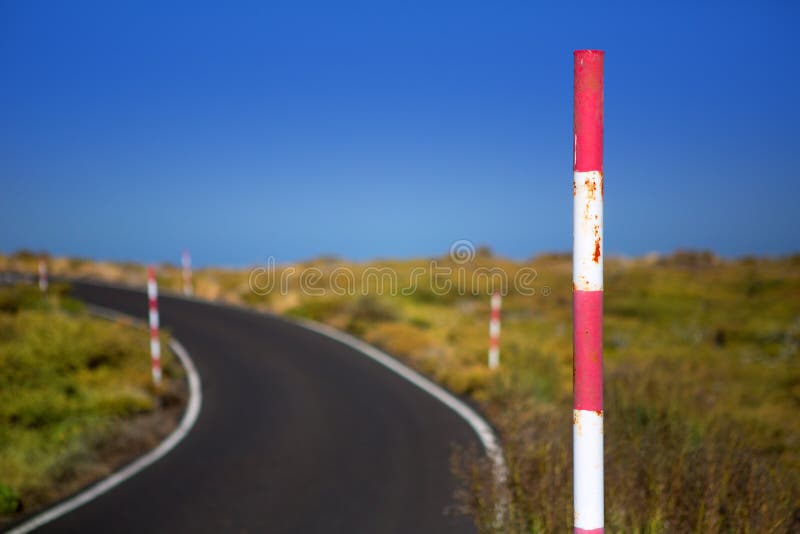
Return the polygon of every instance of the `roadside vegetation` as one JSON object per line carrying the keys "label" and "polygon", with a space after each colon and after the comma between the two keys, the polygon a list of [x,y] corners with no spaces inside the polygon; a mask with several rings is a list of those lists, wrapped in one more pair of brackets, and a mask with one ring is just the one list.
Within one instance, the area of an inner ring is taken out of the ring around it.
{"label": "roadside vegetation", "polygon": [[[708,252],[678,252],[668,256],[606,259],[605,294],[605,391],[606,523],[608,532],[800,532],[800,351],[800,257],[721,259]],[[365,269],[392,269],[400,288],[408,287],[415,268],[426,268],[430,259],[352,264],[331,257],[282,267],[277,271],[317,269],[321,275],[303,291],[296,276],[282,293],[278,287],[263,296],[252,291],[246,271],[207,269],[194,273],[196,295],[320,321],[352,333],[402,359],[455,392],[474,400],[499,431],[510,471],[506,487],[497,488],[479,450],[461,450],[454,455],[453,466],[463,483],[458,498],[462,512],[470,514],[482,532],[546,532],[570,530],[572,524],[571,415],[572,382],[571,295],[571,258],[567,255],[543,255],[526,262],[512,262],[480,249],[467,264],[440,257],[438,264],[454,268],[450,280],[457,289],[459,268],[468,271],[464,290],[442,294],[423,284],[407,294],[388,295],[386,284],[362,284]],[[490,278],[470,276],[478,269],[501,269],[510,281],[524,269],[535,269],[533,296],[509,287],[503,302],[500,369],[487,370]],[[143,285],[143,267],[53,258],[51,265],[57,271]],[[343,296],[329,290],[339,268],[354,272],[355,291]],[[160,270],[160,285],[179,290],[180,269],[165,264]],[[34,272],[36,258],[4,257],[7,266]],[[321,288],[321,295],[309,295],[308,287]],[[504,508],[498,525],[497,507]]]}
{"label": "roadside vegetation", "polygon": [[65,297],[66,286],[52,284],[45,297],[35,285],[0,285],[0,459],[0,528],[47,504],[70,494],[154,446],[177,425],[185,396],[183,370],[165,347],[164,354],[165,381],[158,391],[151,384],[148,332],[123,322],[114,322],[89,316],[80,303]]}

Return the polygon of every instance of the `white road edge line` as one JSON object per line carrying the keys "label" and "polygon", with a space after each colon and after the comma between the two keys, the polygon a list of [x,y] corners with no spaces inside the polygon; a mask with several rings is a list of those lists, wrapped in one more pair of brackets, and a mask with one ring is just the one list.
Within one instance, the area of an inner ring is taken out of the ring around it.
{"label": "white road edge line", "polygon": [[[164,440],[158,446],[126,466],[63,502],[36,515],[12,529],[6,534],[25,534],[58,518],[89,502],[112,489],[154,463],[167,454],[183,440],[195,423],[201,410],[202,398],[200,377],[192,359],[181,343],[174,338],[170,338],[169,346],[178,357],[186,371],[189,388],[189,398],[185,412],[177,428]],[[137,324],[141,322],[127,315],[108,309],[92,306],[87,306],[91,314],[112,320],[124,318]]]}
{"label": "white road edge line", "polygon": [[496,482],[501,485],[507,479],[507,470],[502,450],[491,426],[474,410],[468,405],[443,388],[386,353],[353,336],[318,322],[300,319],[292,321],[310,330],[335,340],[357,351],[390,370],[415,385],[447,406],[469,424],[479,439],[493,465]]}

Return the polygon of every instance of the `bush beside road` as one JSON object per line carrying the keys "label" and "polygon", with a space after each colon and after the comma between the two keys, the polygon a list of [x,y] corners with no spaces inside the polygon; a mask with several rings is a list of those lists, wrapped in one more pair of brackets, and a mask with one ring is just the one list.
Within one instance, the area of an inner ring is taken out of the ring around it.
{"label": "bush beside road", "polygon": [[150,372],[149,339],[147,331],[122,321],[110,321],[90,316],[81,304],[66,297],[67,286],[52,284],[46,297],[33,285],[0,286],[0,457],[0,527],[76,491],[153,447],[177,425],[186,396],[182,367],[167,349],[164,355],[165,381],[160,389],[153,388]]}

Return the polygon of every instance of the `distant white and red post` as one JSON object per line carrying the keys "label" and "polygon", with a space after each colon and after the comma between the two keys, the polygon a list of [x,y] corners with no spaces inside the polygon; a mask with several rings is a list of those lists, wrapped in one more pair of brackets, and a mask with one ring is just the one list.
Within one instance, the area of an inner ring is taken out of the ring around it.
{"label": "distant white and red post", "polygon": [[185,296],[192,296],[193,292],[192,281],[192,275],[191,258],[190,254],[188,250],[184,250],[182,256],[182,272],[183,288],[183,292]]}
{"label": "distant white and red post", "polygon": [[573,438],[574,468],[574,529],[576,533],[602,533],[604,527],[603,393],[602,319],[603,311],[603,100],[604,52],[596,50],[579,50],[574,53],[574,184],[573,302],[574,382]]}
{"label": "distant white and red post", "polygon": [[154,268],[148,266],[147,273],[148,277],[147,284],[147,290],[149,302],[149,316],[150,338],[152,373],[154,383],[157,385],[161,382],[162,375],[160,358],[161,352],[159,333],[158,291]]}
{"label": "distant white and red post", "polygon": [[44,259],[40,259],[38,265],[38,284],[40,289],[43,293],[47,291],[48,285],[48,279],[47,264]]}
{"label": "distant white and red post", "polygon": [[488,365],[490,369],[494,369],[498,367],[500,354],[499,349],[499,341],[501,325],[500,319],[502,298],[499,292],[493,292],[491,299],[491,307],[490,326],[489,330],[490,336],[490,346],[488,356]]}

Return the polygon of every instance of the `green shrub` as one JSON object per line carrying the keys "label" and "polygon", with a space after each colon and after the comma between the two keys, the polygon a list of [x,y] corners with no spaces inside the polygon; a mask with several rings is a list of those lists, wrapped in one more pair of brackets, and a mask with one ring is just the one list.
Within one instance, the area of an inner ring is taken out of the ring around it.
{"label": "green shrub", "polygon": [[90,317],[79,311],[82,307],[60,296],[58,287],[43,298],[37,287],[0,287],[0,301],[5,303],[0,314],[0,467],[3,483],[0,487],[0,515],[16,513],[23,502],[28,511],[51,499],[56,498],[78,478],[87,474],[76,466],[106,461],[100,456],[103,444],[118,432],[121,425],[132,415],[153,411],[169,391],[170,378],[182,375],[169,350],[164,350],[165,391],[155,391],[151,384],[148,332],[123,324]]}
{"label": "green shrub", "polygon": [[316,321],[323,322],[333,316],[342,312],[345,307],[345,303],[341,299],[321,297],[309,297],[300,304],[290,309],[286,312],[288,316],[310,319]]}
{"label": "green shrub", "polygon": [[10,488],[0,483],[0,514],[7,514],[16,512],[21,508],[21,503],[18,495]]}

